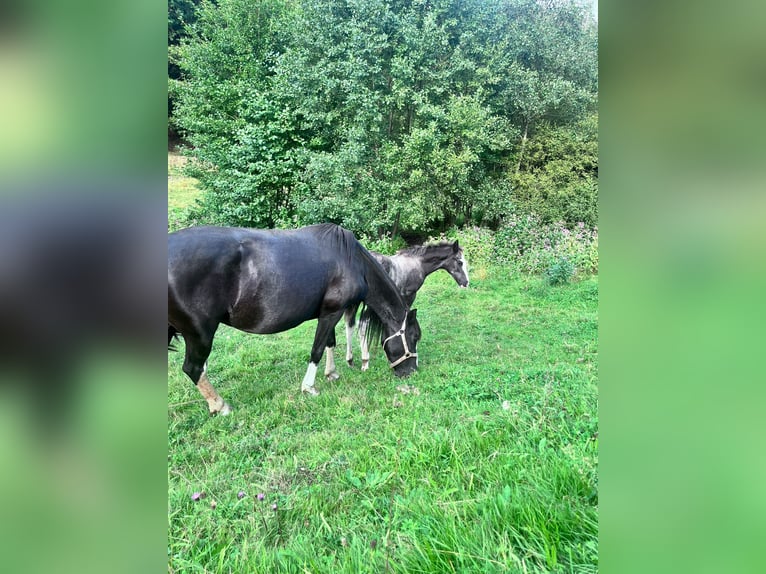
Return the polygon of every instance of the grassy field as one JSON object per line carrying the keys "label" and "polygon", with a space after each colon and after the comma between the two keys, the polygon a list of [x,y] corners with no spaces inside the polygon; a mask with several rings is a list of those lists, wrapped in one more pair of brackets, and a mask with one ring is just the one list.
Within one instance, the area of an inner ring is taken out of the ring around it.
{"label": "grassy field", "polygon": [[200,197],[201,193],[194,178],[184,175],[183,167],[188,159],[177,152],[168,152],[168,214],[169,226],[172,230],[183,226],[181,222],[183,214],[194,205],[196,199]]}
{"label": "grassy field", "polygon": [[[442,271],[430,276],[415,302],[424,337],[419,345],[420,370],[406,381],[394,378],[380,349],[374,349],[370,372],[347,367],[338,352],[340,380],[330,383],[318,378],[319,397],[302,396],[299,391],[316,325],[314,321],[282,334],[258,337],[221,327],[208,365],[211,381],[235,409],[230,417],[209,418],[203,398],[181,371],[183,352],[169,353],[168,559],[170,572],[298,573],[597,572],[598,532],[597,277],[555,288],[545,286],[539,278],[511,276],[499,268],[473,274],[471,288],[462,290]],[[338,342],[345,341],[343,328],[337,327]],[[204,492],[206,497],[193,501],[194,492]]]}

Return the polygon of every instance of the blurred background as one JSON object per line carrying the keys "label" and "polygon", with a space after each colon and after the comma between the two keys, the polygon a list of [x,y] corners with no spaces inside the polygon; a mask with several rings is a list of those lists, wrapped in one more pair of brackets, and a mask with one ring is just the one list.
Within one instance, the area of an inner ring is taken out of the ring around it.
{"label": "blurred background", "polygon": [[166,5],[146,0],[90,1],[13,0],[0,3],[0,508],[0,552],[4,558],[3,570],[11,572],[150,572],[166,568],[166,345],[163,341],[165,236],[166,232]]}
{"label": "blurred background", "polygon": [[762,295],[766,290],[766,161],[766,27],[766,6],[757,2],[600,2],[600,220],[601,241],[600,350],[600,566],[606,572],[757,572],[766,568],[759,546],[765,529],[766,431],[761,412],[766,392],[761,361],[765,312]]}
{"label": "blurred background", "polygon": [[[12,572],[149,572],[166,567],[166,390],[163,262],[166,227],[167,79],[166,4],[146,1],[40,0],[0,4],[0,381],[0,544],[5,570]],[[600,566],[606,572],[762,572],[766,468],[763,377],[766,191],[766,8],[759,2],[611,2],[599,4],[600,68],[601,393]]]}

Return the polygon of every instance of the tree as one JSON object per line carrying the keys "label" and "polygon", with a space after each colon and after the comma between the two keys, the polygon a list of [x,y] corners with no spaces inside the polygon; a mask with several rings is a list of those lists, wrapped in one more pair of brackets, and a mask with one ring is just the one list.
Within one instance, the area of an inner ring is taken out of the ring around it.
{"label": "tree", "polygon": [[[548,198],[567,218],[594,211],[596,171],[588,167],[582,181],[562,176],[583,150],[563,143],[584,131],[594,144],[596,135],[581,122],[594,116],[597,86],[596,33],[588,12],[569,3],[520,0],[223,0],[218,5],[202,4],[191,38],[181,46],[181,61],[185,79],[176,118],[188,133],[206,196],[202,213],[208,220],[240,225],[274,226],[334,221],[361,233],[378,236],[406,231],[426,234],[462,222],[497,224],[512,202],[531,208],[547,207]],[[561,205],[568,196],[583,208],[565,210]],[[533,193],[533,178],[540,177],[546,190]]]}
{"label": "tree", "polygon": [[178,47],[187,36],[186,30],[188,25],[193,24],[196,19],[196,10],[199,0],[168,0],[168,102],[169,136],[174,137],[175,127],[171,121],[178,92],[178,84],[182,77],[179,61]]}

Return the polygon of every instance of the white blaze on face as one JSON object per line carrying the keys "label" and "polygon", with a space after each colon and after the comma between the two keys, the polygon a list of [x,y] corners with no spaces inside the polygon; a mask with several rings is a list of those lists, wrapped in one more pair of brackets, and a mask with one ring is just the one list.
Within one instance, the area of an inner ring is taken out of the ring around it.
{"label": "white blaze on face", "polygon": [[459,261],[461,262],[462,266],[466,279],[466,287],[469,285],[470,281],[469,276],[469,272],[467,262],[465,259],[464,254],[461,250]]}

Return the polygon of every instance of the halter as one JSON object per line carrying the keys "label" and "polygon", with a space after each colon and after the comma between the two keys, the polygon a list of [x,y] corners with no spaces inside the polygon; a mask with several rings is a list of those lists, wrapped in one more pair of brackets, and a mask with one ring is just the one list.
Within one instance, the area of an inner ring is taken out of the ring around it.
{"label": "halter", "polygon": [[393,368],[397,366],[406,360],[412,357],[418,357],[417,353],[410,352],[404,334],[405,334],[407,317],[406,316],[400,329],[383,341],[382,345],[384,348],[386,343],[397,336],[401,337],[403,346],[405,351],[404,355],[395,361],[389,363],[390,367]]}

